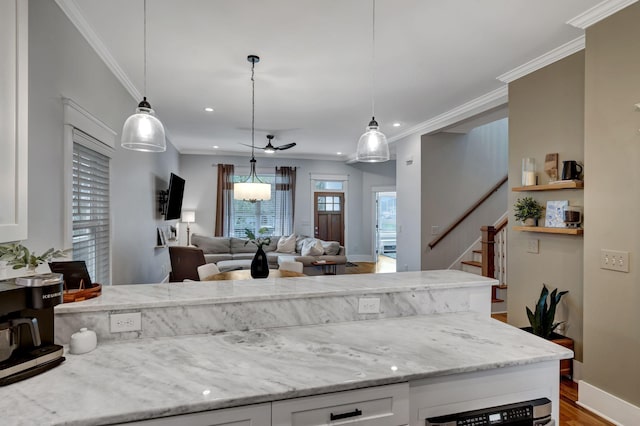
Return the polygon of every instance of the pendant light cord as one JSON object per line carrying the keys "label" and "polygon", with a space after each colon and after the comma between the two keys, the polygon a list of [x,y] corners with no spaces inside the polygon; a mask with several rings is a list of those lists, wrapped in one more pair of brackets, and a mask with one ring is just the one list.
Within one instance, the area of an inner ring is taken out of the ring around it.
{"label": "pendant light cord", "polygon": [[252,123],[251,127],[252,133],[251,132],[252,146],[252,158],[254,158],[254,140],[255,118],[255,82],[254,75],[255,61],[252,61],[252,70],[251,74],[252,88]]}
{"label": "pendant light cord", "polygon": [[146,100],[147,86],[147,1],[145,0],[143,2],[143,13],[144,17],[143,30],[143,42],[144,60],[143,81],[143,85],[144,91],[143,96]]}
{"label": "pendant light cord", "polygon": [[372,11],[372,39],[371,62],[371,95],[372,113],[372,117],[375,117],[375,99],[374,95],[375,85],[375,16],[376,4],[375,0],[372,0],[373,4]]}

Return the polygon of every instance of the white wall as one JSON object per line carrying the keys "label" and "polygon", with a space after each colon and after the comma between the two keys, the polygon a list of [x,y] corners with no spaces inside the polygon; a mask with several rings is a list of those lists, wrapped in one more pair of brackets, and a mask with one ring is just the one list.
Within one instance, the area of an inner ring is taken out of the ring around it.
{"label": "white wall", "polygon": [[480,236],[480,226],[491,225],[507,211],[507,184],[505,184],[466,219],[431,250],[427,244],[438,236],[432,234],[432,226],[438,226],[441,233],[482,196],[508,174],[508,123],[506,118],[473,129],[466,134],[440,133],[422,136],[422,206],[421,210],[422,226],[422,269],[446,269]]}
{"label": "white wall", "polygon": [[[119,133],[125,120],[134,111],[137,102],[129,95],[54,2],[49,0],[34,0],[29,2],[29,218],[29,237],[24,244],[38,253],[50,247],[62,248],[64,242],[63,229],[64,201],[63,166],[63,110],[62,97],[70,98]],[[169,263],[167,249],[154,249],[156,242],[156,227],[164,223],[156,211],[156,194],[158,189],[166,189],[169,172],[178,170],[178,153],[169,143],[167,152],[158,154],[132,152],[118,147],[111,162],[112,237],[113,241],[112,284],[159,282],[163,277],[163,268]]]}
{"label": "white wall", "polygon": [[[353,259],[372,258],[371,230],[373,225],[371,219],[371,188],[375,186],[395,186],[395,161],[373,164],[357,164],[349,165],[341,161],[308,160],[271,157],[273,158],[257,157],[257,171],[267,170],[271,171],[277,166],[297,166],[296,199],[294,229],[297,234],[313,235],[313,206],[310,179],[311,174],[347,175],[349,180],[345,202],[347,213],[345,225],[347,229],[346,242],[347,254]],[[216,189],[217,181],[217,164],[233,164],[237,167],[248,168],[249,156],[180,155],[180,174],[186,181],[183,209],[196,211],[196,223],[191,226],[191,232],[213,235],[215,223]],[[185,242],[184,231],[185,227],[181,226],[181,241]]]}
{"label": "white wall", "polygon": [[421,270],[421,163],[421,135],[413,134],[395,142],[397,162],[396,173],[396,205],[397,243],[396,250],[397,258],[396,262],[398,271],[414,271]]}

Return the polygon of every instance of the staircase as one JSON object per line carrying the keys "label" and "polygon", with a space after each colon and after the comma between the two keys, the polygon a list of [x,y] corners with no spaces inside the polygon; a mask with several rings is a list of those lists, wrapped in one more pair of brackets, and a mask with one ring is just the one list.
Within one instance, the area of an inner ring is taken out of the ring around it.
{"label": "staircase", "polygon": [[496,278],[500,283],[492,286],[492,313],[502,313],[507,311],[507,291],[508,287],[506,281],[507,275],[506,266],[507,244],[507,226],[508,220],[506,217],[494,226],[484,226],[481,228],[482,234],[481,238],[469,252],[470,258],[460,261],[460,268],[461,270],[483,276]]}

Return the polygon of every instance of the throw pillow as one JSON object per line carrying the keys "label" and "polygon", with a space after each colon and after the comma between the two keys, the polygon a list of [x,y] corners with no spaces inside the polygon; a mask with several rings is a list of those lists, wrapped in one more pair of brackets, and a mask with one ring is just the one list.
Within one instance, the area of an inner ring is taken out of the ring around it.
{"label": "throw pillow", "polygon": [[296,245],[296,239],[297,237],[295,233],[291,235],[286,237],[284,236],[279,239],[277,246],[276,252],[283,253],[295,253]]}
{"label": "throw pillow", "polygon": [[340,245],[339,242],[335,241],[322,241],[322,243],[324,254],[329,255],[337,255],[340,249]]}
{"label": "throw pillow", "polygon": [[304,244],[301,252],[302,256],[319,256],[323,254],[324,250],[321,241],[316,239],[308,239]]}

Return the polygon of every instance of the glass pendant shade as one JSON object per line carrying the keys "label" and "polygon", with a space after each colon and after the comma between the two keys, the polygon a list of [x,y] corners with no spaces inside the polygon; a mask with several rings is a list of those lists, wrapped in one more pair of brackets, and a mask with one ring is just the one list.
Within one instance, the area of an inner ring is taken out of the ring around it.
{"label": "glass pendant shade", "polygon": [[122,132],[121,146],[127,149],[148,152],[162,152],[166,151],[166,143],[164,127],[160,121],[155,117],[154,112],[149,103],[145,99],[137,106],[136,113],[132,115],[125,121]]}
{"label": "glass pendant shade", "polygon": [[390,158],[389,150],[386,136],[378,130],[378,124],[373,117],[365,133],[360,138],[358,142],[356,156],[356,161],[363,162],[384,162],[389,160]]}

